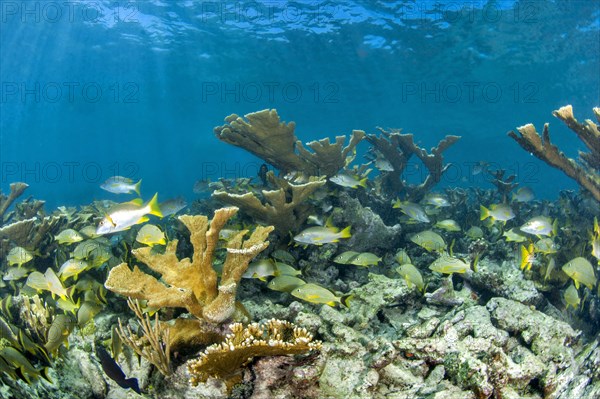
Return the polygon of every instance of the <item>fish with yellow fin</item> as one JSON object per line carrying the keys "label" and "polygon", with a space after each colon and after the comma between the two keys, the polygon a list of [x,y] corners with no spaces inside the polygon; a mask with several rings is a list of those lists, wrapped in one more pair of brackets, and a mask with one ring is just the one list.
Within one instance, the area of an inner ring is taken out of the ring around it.
{"label": "fish with yellow fin", "polygon": [[8,254],[6,258],[9,266],[13,265],[17,265],[17,267],[21,267],[24,264],[30,262],[34,258],[34,254],[30,251],[24,248],[18,246],[11,249]]}
{"label": "fish with yellow fin", "polygon": [[341,303],[341,298],[337,296],[333,293],[327,289],[323,287],[316,284],[311,283],[307,283],[296,288],[291,292],[291,295],[298,298],[312,303],[319,304],[326,304],[332,307],[334,307],[337,303]]}
{"label": "fish with yellow fin", "polygon": [[530,270],[535,259],[535,251],[534,244],[530,242],[527,248],[523,245],[522,244],[520,248],[521,252],[521,260],[520,265],[521,271],[525,269]]}
{"label": "fish with yellow fin", "polygon": [[32,272],[27,278],[26,285],[38,291],[48,290],[54,298],[55,295],[65,299],[68,295],[68,291],[63,285],[59,278],[54,271],[50,268],[48,268],[43,275],[41,272],[36,271]]}
{"label": "fish with yellow fin", "polygon": [[307,244],[320,245],[330,243],[339,242],[340,239],[350,238],[351,234],[350,230],[352,226],[349,226],[340,231],[337,227],[329,227],[317,226],[315,227],[310,227],[304,230],[293,238],[298,244]]}
{"label": "fish with yellow fin", "polygon": [[581,302],[577,288],[572,284],[565,290],[565,291],[563,295],[564,300],[565,300],[567,310],[571,305],[576,310],[579,306]]}
{"label": "fish with yellow fin", "polygon": [[403,277],[404,277],[406,282],[409,289],[414,285],[419,289],[422,293],[425,287],[422,275],[418,269],[414,265],[407,263],[400,266],[395,270]]}
{"label": "fish with yellow fin", "polygon": [[140,243],[151,247],[155,245],[165,245],[166,241],[164,232],[158,227],[152,224],[144,224],[138,232],[136,236],[136,241]]}
{"label": "fish with yellow fin", "polygon": [[499,204],[493,204],[487,208],[480,204],[480,220],[484,220],[488,218],[495,222],[496,221],[505,222],[514,218],[515,214],[511,207],[506,204],[501,203]]}
{"label": "fish with yellow fin", "polygon": [[139,199],[128,202],[115,205],[108,210],[105,216],[100,222],[96,230],[96,234],[102,235],[126,230],[137,224],[143,223],[150,219],[146,215],[154,215],[160,217],[164,217],[159,207],[158,200],[158,194],[156,194],[145,204]]}
{"label": "fish with yellow fin", "polygon": [[575,283],[575,288],[579,289],[579,285],[582,284],[589,288],[591,290],[595,286],[597,281],[594,273],[594,269],[590,262],[586,259],[582,257],[578,257],[571,260],[565,264],[562,268],[563,272],[573,279],[574,285]]}
{"label": "fish with yellow fin", "polygon": [[68,338],[74,327],[75,323],[72,318],[65,314],[57,314],[54,318],[47,332],[47,340],[44,348],[50,353],[55,353],[63,343],[68,347]]}
{"label": "fish with yellow fin", "polygon": [[71,244],[79,242],[83,240],[84,238],[80,233],[73,229],[65,229],[55,236],[55,240],[58,241],[58,244]]}

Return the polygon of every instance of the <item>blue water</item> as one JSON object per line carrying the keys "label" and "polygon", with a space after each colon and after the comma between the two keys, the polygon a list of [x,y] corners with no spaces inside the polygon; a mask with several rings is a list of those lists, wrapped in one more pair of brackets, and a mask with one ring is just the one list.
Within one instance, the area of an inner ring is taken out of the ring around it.
{"label": "blue water", "polygon": [[[577,119],[593,118],[592,107],[600,105],[600,1],[475,1],[453,2],[377,1],[216,2],[186,1],[118,1],[70,2],[1,0],[0,6],[0,139],[1,187],[6,193],[9,182],[24,181],[31,185],[28,193],[47,201],[49,206],[84,204],[96,199],[119,199],[99,188],[99,184],[114,173],[142,180],[144,198],[158,191],[162,199],[180,194],[191,200],[197,196],[191,191],[197,179],[254,175],[262,161],[215,138],[213,130],[230,113],[242,114],[275,107],[283,120],[297,122],[296,136],[303,141],[350,133],[354,128],[376,133],[375,127],[402,128],[427,148],[434,145],[446,134],[459,134],[463,139],[446,153],[446,159],[456,165],[443,180],[443,185],[491,187],[484,175],[471,175],[473,163],[483,161],[515,173],[521,184],[533,187],[538,197],[554,198],[560,189],[575,189],[575,183],[525,152],[505,133],[530,121],[541,131],[544,122],[550,122],[551,139],[572,157],[583,145],[550,112],[565,104],[573,104]],[[361,152],[369,147],[363,142]]]}

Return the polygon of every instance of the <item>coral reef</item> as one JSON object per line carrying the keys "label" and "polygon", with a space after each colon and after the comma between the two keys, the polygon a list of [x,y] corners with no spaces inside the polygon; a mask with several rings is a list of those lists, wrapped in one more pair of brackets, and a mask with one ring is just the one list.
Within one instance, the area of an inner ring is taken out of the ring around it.
{"label": "coral reef", "polygon": [[[579,162],[566,156],[559,148],[550,141],[548,122],[545,125],[541,136],[537,131],[532,123],[516,128],[520,135],[511,130],[508,135],[516,141],[524,149],[548,164],[563,171],[568,176],[576,181],[584,188],[589,191],[596,200],[600,202],[600,132],[597,125],[589,119],[583,124],[575,119],[571,104],[554,111],[553,115],[563,121],[577,136],[589,150],[589,152],[579,151]],[[593,111],[599,124],[600,122],[600,108],[594,108]]]}
{"label": "coral reef", "polygon": [[[401,130],[386,131],[380,128],[380,135],[370,134],[365,137],[374,146],[370,151],[376,153],[375,158],[381,156],[388,161],[392,169],[388,171],[382,171],[383,177],[382,187],[388,197],[392,198],[400,194],[410,201],[419,201],[436,184],[440,181],[441,177],[450,165],[443,165],[443,152],[460,139],[460,136],[448,135],[428,152],[415,144],[412,134],[401,134]],[[414,155],[421,160],[429,172],[422,183],[416,185],[412,185],[403,180],[402,175],[406,168],[409,160]]]}
{"label": "coral reef", "polygon": [[10,192],[8,196],[2,195],[0,192],[0,225],[3,225],[5,222],[5,214],[7,210],[14,201],[23,194],[23,193],[29,186],[25,183],[20,182],[10,183]]}
{"label": "coral reef", "polygon": [[155,313],[154,323],[151,323],[150,317],[146,314],[144,314],[138,301],[134,301],[128,297],[128,306],[133,311],[139,322],[143,333],[142,337],[133,333],[129,326],[124,327],[120,320],[117,332],[121,340],[134,350],[138,356],[144,357],[158,369],[164,376],[169,376],[172,372],[170,361],[170,331],[168,327],[161,324],[158,318],[158,313]]}
{"label": "coral reef", "polygon": [[190,383],[195,386],[200,382],[206,382],[209,377],[215,377],[225,381],[229,387],[235,381],[239,381],[240,377],[239,373],[240,369],[255,357],[301,354],[320,349],[321,341],[313,341],[313,336],[306,329],[297,327],[288,321],[272,319],[263,324],[253,323],[244,328],[241,323],[235,323],[230,326],[231,333],[227,335],[223,342],[209,347],[196,359],[189,361],[187,365],[190,375]]}
{"label": "coral reef", "polygon": [[235,301],[238,284],[251,259],[266,248],[270,243],[265,240],[274,227],[258,226],[247,240],[242,239],[248,231],[242,231],[229,240],[227,247],[227,257],[224,263],[220,281],[217,281],[217,272],[212,268],[220,232],[228,220],[237,212],[236,207],[217,209],[209,225],[208,217],[200,215],[194,216],[184,215],[179,217],[191,233],[190,240],[194,249],[193,259],[186,258],[179,260],[176,255],[178,240],[172,240],[167,245],[164,254],[154,253],[151,247],[145,247],[133,250],[134,256],[160,275],[163,283],[151,275],[143,272],[136,265],[132,271],[125,262],[111,269],[104,286],[112,291],[131,298],[148,300],[148,306],[156,308],[179,307],[186,308],[193,316],[218,324],[230,319],[236,309]]}
{"label": "coral reef", "polygon": [[310,177],[308,182],[301,184],[293,184],[286,179],[278,178],[271,171],[267,175],[267,179],[278,189],[274,190],[262,190],[264,202],[259,199],[256,194],[249,192],[242,194],[231,193],[223,190],[216,190],[212,196],[222,202],[239,207],[245,213],[255,220],[275,226],[276,231],[284,234],[299,228],[308,216],[312,208],[307,202],[308,197],[325,184],[326,180],[322,178]]}
{"label": "coral reef", "polygon": [[312,151],[307,150],[294,134],[295,122],[286,123],[281,122],[276,110],[266,109],[245,115],[246,120],[233,113],[225,119],[226,125],[215,127],[214,132],[219,139],[233,145],[243,148],[276,168],[283,174],[291,172],[301,172],[308,176],[333,176],[346,165],[346,158],[355,148],[365,135],[364,131],[354,130],[347,146],[344,147],[346,136],[337,136],[333,145],[328,138],[310,142],[306,144]]}

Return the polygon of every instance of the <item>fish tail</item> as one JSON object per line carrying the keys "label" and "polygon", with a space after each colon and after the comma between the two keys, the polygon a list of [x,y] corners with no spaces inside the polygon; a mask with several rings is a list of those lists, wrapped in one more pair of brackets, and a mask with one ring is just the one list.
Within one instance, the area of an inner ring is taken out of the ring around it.
{"label": "fish tail", "polygon": [[356,295],[352,294],[348,294],[340,297],[340,303],[346,307],[349,308],[350,306],[350,302],[354,297]]}
{"label": "fish tail", "polygon": [[533,253],[533,245],[530,244],[529,248],[527,248],[523,245],[521,245],[521,260],[520,269],[523,270],[527,265],[528,271],[529,269],[530,271],[532,262],[530,261],[530,257]]}
{"label": "fish tail", "polygon": [[368,178],[367,177],[363,177],[365,178],[359,180],[359,186],[362,186],[363,188],[367,188],[367,182]]}
{"label": "fish tail", "polygon": [[351,236],[351,234],[350,229],[351,231],[351,226],[348,226],[342,230],[339,234],[339,238],[350,238]]}
{"label": "fish tail", "polygon": [[134,186],[134,191],[139,195],[137,196],[141,196],[140,192],[141,182],[142,184],[142,179],[140,179]]}
{"label": "fish tail", "polygon": [[131,378],[123,380],[125,387],[131,388],[133,390],[138,394],[141,394],[141,391],[139,387],[137,378]]}
{"label": "fish tail", "polygon": [[552,230],[550,234],[552,236],[556,236],[558,231],[558,219],[557,217],[554,221],[552,225]]}
{"label": "fish tail", "polygon": [[488,218],[491,215],[489,214],[490,210],[489,209],[482,205],[480,205],[480,220],[484,220]]}
{"label": "fish tail", "polygon": [[158,193],[155,193],[155,194],[152,198],[148,203],[149,211],[148,213],[162,218],[163,216],[162,212],[160,209],[158,201]]}
{"label": "fish tail", "polygon": [[41,370],[40,371],[40,375],[46,380],[50,383],[53,384],[53,382],[50,377],[49,372],[49,367],[45,367]]}
{"label": "fish tail", "polygon": [[333,214],[330,214],[325,221],[325,227],[330,228],[334,227],[333,222]]}

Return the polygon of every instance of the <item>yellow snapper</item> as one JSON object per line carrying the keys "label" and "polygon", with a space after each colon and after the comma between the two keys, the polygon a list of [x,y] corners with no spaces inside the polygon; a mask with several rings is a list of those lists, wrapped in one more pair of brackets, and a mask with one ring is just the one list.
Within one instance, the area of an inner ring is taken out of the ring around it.
{"label": "yellow snapper", "polygon": [[533,243],[529,243],[528,248],[521,244],[520,250],[521,256],[520,269],[522,270],[526,268],[530,270],[535,259],[535,251]]}
{"label": "yellow snapper", "polygon": [[290,265],[287,264],[282,262],[276,261],[274,261],[276,270],[274,275],[277,276],[281,276],[285,275],[292,276],[296,276],[301,274],[301,271],[296,269]]}
{"label": "yellow snapper", "polygon": [[434,261],[429,267],[429,269],[435,272],[446,274],[460,273],[464,273],[470,269],[470,265],[462,260],[458,258],[446,254],[442,254],[439,258]]}
{"label": "yellow snapper", "polygon": [[361,178],[357,176],[347,174],[342,172],[328,179],[332,182],[340,186],[348,188],[357,188],[360,186],[366,188],[367,177]]}
{"label": "yellow snapper", "polygon": [[393,204],[393,208],[398,208],[405,214],[411,218],[417,221],[425,223],[429,223],[430,221],[424,209],[418,204],[406,201],[404,202],[397,200]]}
{"label": "yellow snapper", "polygon": [[281,249],[278,249],[273,252],[271,256],[276,259],[282,261],[293,264],[296,260],[289,252]]}
{"label": "yellow snapper", "polygon": [[100,222],[96,230],[97,234],[102,235],[126,230],[134,225],[142,223],[148,220],[147,215],[154,215],[159,217],[163,216],[157,201],[158,194],[156,194],[146,204],[142,204],[141,198],[129,202],[118,204],[109,209],[105,217]]}
{"label": "yellow snapper", "polygon": [[408,264],[412,264],[411,260],[409,256],[405,250],[401,249],[400,248],[395,255],[394,259],[399,265]]}
{"label": "yellow snapper", "polygon": [[349,226],[340,231],[338,228],[332,227],[327,227],[318,226],[314,227],[311,227],[304,230],[293,238],[295,241],[301,244],[309,244],[320,245],[330,243],[339,242],[339,239],[344,238],[350,238],[351,236],[350,230],[352,226]]}
{"label": "yellow snapper", "polygon": [[80,306],[81,302],[81,298],[78,298],[77,302],[73,302],[73,300],[69,298],[61,298],[56,301],[56,303],[57,307],[64,311],[65,313],[69,313],[70,312],[74,314],[72,315],[75,315]]}
{"label": "yellow snapper", "polygon": [[77,259],[71,258],[63,263],[58,271],[58,275],[63,281],[73,276],[77,279],[78,274],[84,271],[90,267],[90,264],[85,260],[81,259]]}
{"label": "yellow snapper", "polygon": [[492,219],[493,222],[498,221],[505,222],[514,218],[515,215],[511,207],[505,204],[501,203],[502,204],[494,204],[489,207],[489,209],[482,205],[480,205],[480,220],[484,220],[488,218],[488,217]]}
{"label": "yellow snapper", "polygon": [[420,291],[424,291],[424,282],[421,274],[419,270],[413,265],[409,263],[400,265],[396,270],[402,277],[404,277],[407,284],[410,289],[413,285],[417,287]]}
{"label": "yellow snapper", "polygon": [[[38,371],[21,352],[10,346],[5,346],[0,349],[0,360],[3,361],[10,370],[19,370],[18,376],[29,384],[34,380],[41,376],[50,382],[52,381],[49,379],[47,367]],[[11,373],[6,370],[2,370],[9,374]]]}
{"label": "yellow snapper", "polygon": [[266,286],[271,289],[276,291],[287,292],[291,292],[298,287],[306,284],[307,283],[303,280],[294,276],[286,275],[282,275],[272,279]]}
{"label": "yellow snapper", "polygon": [[567,275],[573,279],[576,288],[579,289],[579,283],[583,284],[591,290],[595,286],[596,282],[596,278],[594,273],[594,269],[590,262],[586,259],[582,257],[577,257],[563,265],[562,269]]}
{"label": "yellow snapper", "polygon": [[530,234],[539,236],[541,235],[546,236],[550,236],[556,234],[556,224],[553,224],[552,220],[545,216],[537,216],[530,219],[524,224],[518,228],[523,232]]}
{"label": "yellow snapper", "polygon": [[547,281],[549,277],[550,277],[556,266],[556,262],[554,258],[550,258],[550,259],[546,268],[546,271],[544,277],[544,281]]}
{"label": "yellow snapper", "polygon": [[534,194],[531,188],[527,187],[521,187],[514,192],[512,196],[512,201],[517,202],[528,202],[534,199]]}
{"label": "yellow snapper", "polygon": [[410,240],[414,243],[424,248],[429,252],[435,251],[436,252],[441,252],[446,251],[447,245],[442,237],[438,234],[431,230],[427,230],[415,234],[410,237]]}
{"label": "yellow snapper", "polygon": [[456,232],[461,231],[461,227],[459,225],[455,220],[451,219],[447,219],[439,221],[433,226],[450,232]]}
{"label": "yellow snapper", "polygon": [[340,264],[348,264],[352,258],[353,258],[359,255],[361,253],[354,251],[346,251],[336,256],[333,260],[333,262]]}
{"label": "yellow snapper", "polygon": [[34,257],[33,253],[21,247],[13,247],[9,252],[6,258],[9,265],[16,265],[20,267],[24,264],[32,260]]}
{"label": "yellow snapper", "polygon": [[138,232],[136,236],[136,241],[142,244],[147,245],[151,247],[158,244],[161,245],[166,245],[165,234],[158,227],[152,224],[145,224]]}
{"label": "yellow snapper", "polygon": [[293,290],[290,294],[293,296],[311,303],[324,304],[334,307],[336,303],[341,303],[341,298],[337,296],[327,289],[321,286],[312,283],[308,283],[298,287]]}
{"label": "yellow snapper", "polygon": [[115,194],[123,194],[136,193],[140,196],[140,188],[142,180],[140,179],[137,183],[133,183],[132,179],[120,176],[114,176],[107,179],[100,187],[105,190]]}
{"label": "yellow snapper", "polygon": [[503,233],[503,237],[505,237],[507,243],[508,242],[514,242],[519,243],[527,241],[527,237],[519,233],[518,229],[514,228],[511,229]]}
{"label": "yellow snapper", "polygon": [[93,239],[101,236],[102,235],[96,234],[96,227],[91,225],[88,225],[80,229],[80,234],[86,238],[91,239]]}
{"label": "yellow snapper", "polygon": [[425,204],[434,206],[439,207],[447,207],[451,205],[447,198],[443,195],[434,193],[429,193],[431,194],[426,195],[423,200],[422,202]]}
{"label": "yellow snapper", "polygon": [[482,229],[480,227],[476,226],[472,226],[467,230],[466,235],[472,239],[477,239],[482,238],[484,237],[484,233]]}
{"label": "yellow snapper", "polygon": [[94,301],[89,301],[87,300],[82,303],[77,312],[77,322],[79,326],[83,326],[92,319],[103,309],[102,305]]}
{"label": "yellow snapper", "polygon": [[557,244],[556,244],[551,238],[548,237],[540,239],[534,243],[535,250],[540,253],[545,254],[550,254],[557,253],[559,248]]}
{"label": "yellow snapper", "polygon": [[187,203],[183,197],[177,197],[165,201],[160,203],[159,207],[164,217],[175,214],[187,206]]}
{"label": "yellow snapper", "polygon": [[3,275],[2,280],[7,281],[14,281],[19,280],[25,277],[34,270],[32,269],[34,268],[22,267],[11,267],[7,268]]}
{"label": "yellow snapper", "polygon": [[53,269],[48,268],[43,275],[41,272],[35,271],[30,274],[26,282],[26,285],[38,291],[43,290],[50,291],[53,297],[57,295],[62,298],[66,298],[68,295],[67,291]]}
{"label": "yellow snapper", "polygon": [[67,315],[63,314],[57,314],[54,318],[48,330],[47,335],[47,341],[44,346],[46,350],[50,353],[56,352],[63,342],[68,346],[68,337],[73,329],[75,323],[72,318]]}
{"label": "yellow snapper", "polygon": [[266,281],[268,276],[274,276],[276,272],[276,267],[275,262],[271,259],[263,259],[251,262],[245,272],[242,276],[242,278],[257,278],[262,281]]}
{"label": "yellow snapper", "polygon": [[360,253],[349,260],[349,264],[357,266],[366,267],[379,264],[378,263],[383,259],[370,252],[363,252],[365,253]]}
{"label": "yellow snapper", "polygon": [[577,309],[581,302],[577,288],[572,284],[565,290],[565,291],[563,296],[566,304],[566,306],[567,310],[569,306],[571,306],[575,309]]}
{"label": "yellow snapper", "polygon": [[65,229],[55,236],[55,240],[60,244],[64,244],[65,243],[70,244],[79,242],[83,240],[84,238],[80,233],[73,229]]}

